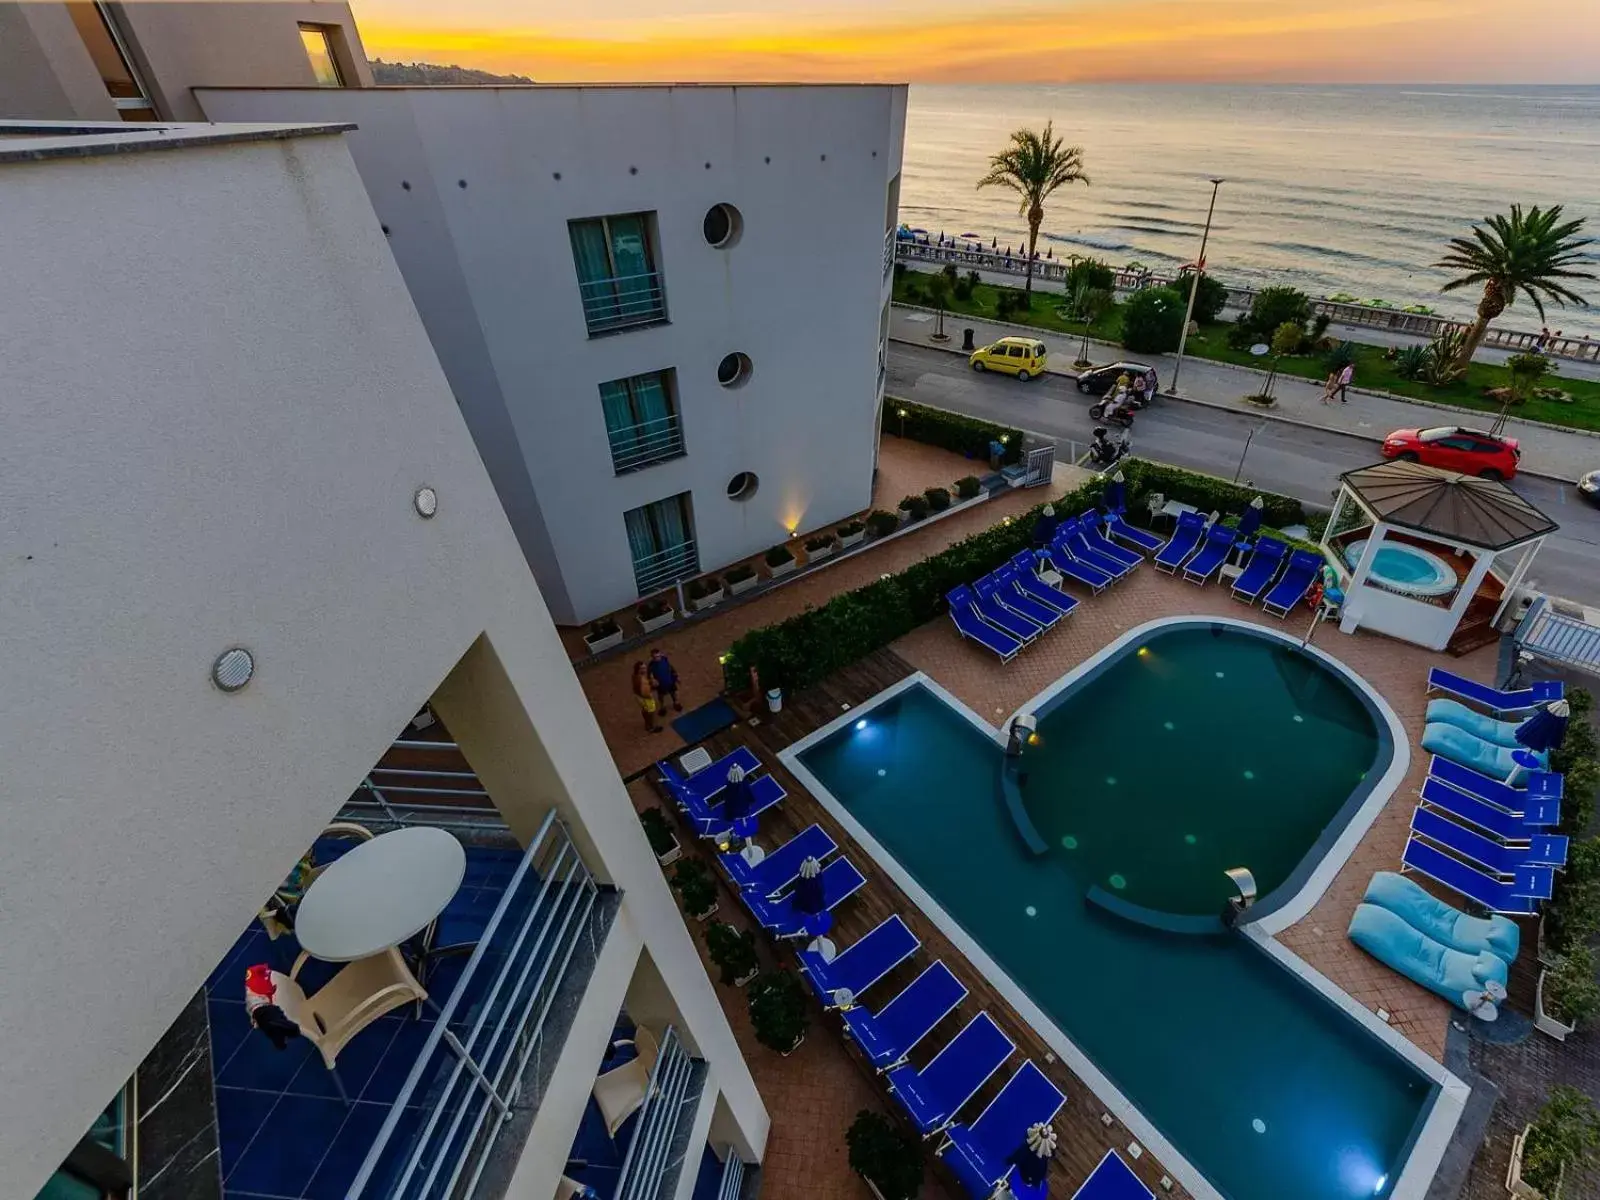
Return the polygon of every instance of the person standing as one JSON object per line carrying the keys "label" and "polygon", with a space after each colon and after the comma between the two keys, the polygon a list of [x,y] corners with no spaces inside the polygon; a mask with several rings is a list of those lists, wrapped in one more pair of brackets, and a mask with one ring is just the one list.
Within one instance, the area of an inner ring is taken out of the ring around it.
{"label": "person standing", "polygon": [[674,711],[682,713],[683,709],[678,697],[678,674],[665,654],[658,648],[652,648],[648,670],[659,710],[664,712],[667,701],[671,701]]}
{"label": "person standing", "polygon": [[632,683],[632,691],[641,710],[645,727],[649,733],[661,732],[661,727],[656,723],[655,716],[658,706],[651,683],[651,679],[644,662],[636,661],[633,666]]}
{"label": "person standing", "polygon": [[1337,393],[1341,403],[1347,403],[1348,397],[1348,390],[1353,380],[1354,368],[1353,363],[1346,363],[1339,373],[1337,383]]}

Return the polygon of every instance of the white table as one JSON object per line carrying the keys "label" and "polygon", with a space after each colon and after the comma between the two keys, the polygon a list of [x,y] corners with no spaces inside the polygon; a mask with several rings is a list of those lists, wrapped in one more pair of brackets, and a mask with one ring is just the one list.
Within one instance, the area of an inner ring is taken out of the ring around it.
{"label": "white table", "polygon": [[421,931],[441,913],[461,886],[466,862],[464,846],[447,831],[430,827],[412,827],[384,834],[356,846],[323,870],[306,892],[295,915],[295,933],[303,949],[315,957],[330,962],[353,962],[399,945]]}
{"label": "white table", "polygon": [[1175,520],[1185,514],[1199,511],[1194,506],[1175,500],[1167,500],[1154,515],[1160,517],[1167,517]]}

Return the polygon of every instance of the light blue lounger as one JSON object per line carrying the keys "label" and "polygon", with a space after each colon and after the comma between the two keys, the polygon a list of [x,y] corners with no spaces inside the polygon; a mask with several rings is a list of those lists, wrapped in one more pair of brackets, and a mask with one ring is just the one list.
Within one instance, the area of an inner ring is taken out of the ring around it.
{"label": "light blue lounger", "polygon": [[1124,564],[1131,569],[1143,563],[1143,556],[1108,539],[1101,529],[1097,513],[1091,510],[1079,515],[1077,519],[1077,528],[1088,548],[1099,554]]}
{"label": "light blue lounger", "polygon": [[1236,535],[1233,529],[1216,524],[1207,531],[1203,547],[1184,565],[1183,575],[1187,581],[1203,585],[1219,570],[1231,552],[1236,540]]}
{"label": "light blue lounger", "polygon": [[1438,899],[1414,881],[1398,873],[1383,871],[1375,873],[1366,890],[1364,902],[1394,913],[1424,935],[1455,951],[1471,955],[1487,951],[1509,964],[1515,961],[1520,947],[1520,929],[1514,921],[1498,914],[1484,919],[1468,915]]}
{"label": "light blue lounger", "polygon": [[1004,1182],[1017,1200],[1029,1200],[1045,1195],[1042,1187],[1028,1191],[1016,1176],[1010,1157],[1026,1146],[1027,1132],[1033,1125],[1050,1123],[1067,1101],[1065,1096],[1032,1061],[1027,1059],[970,1126],[955,1123],[946,1132],[946,1141],[937,1152],[974,1200],[990,1200]]}
{"label": "light blue lounger", "polygon": [[838,848],[833,838],[818,825],[814,824],[792,837],[752,867],[739,852],[721,852],[717,857],[736,888],[751,890],[763,895],[773,896],[797,878],[801,863],[810,856],[824,862]]}
{"label": "light blue lounger", "polygon": [[1520,868],[1510,883],[1491,877],[1419,839],[1412,837],[1408,841],[1403,854],[1403,867],[1420,872],[1456,892],[1483,905],[1492,912],[1526,915],[1536,912],[1538,901],[1550,898],[1553,884],[1553,871],[1550,867],[1528,866]]}
{"label": "light blue lounger", "polygon": [[[1516,751],[1488,742],[1455,726],[1441,722],[1426,723],[1420,743],[1423,749],[1481,773],[1505,780],[1518,768],[1512,754],[1532,752]],[[1544,751],[1532,754],[1542,768],[1548,765],[1548,755]]]}
{"label": "light blue lounger", "polygon": [[1458,824],[1441,813],[1420,805],[1414,812],[1411,827],[1414,834],[1419,834],[1479,866],[1487,873],[1508,877],[1525,865],[1540,865],[1561,868],[1566,864],[1568,837],[1536,832],[1526,845],[1511,846]]}
{"label": "light blue lounger", "polygon": [[1290,556],[1288,564],[1283,573],[1262,600],[1263,611],[1283,619],[1304,598],[1322,569],[1323,561],[1320,555],[1308,551],[1294,550]]}
{"label": "light blue lounger", "polygon": [[1153,1192],[1139,1180],[1137,1176],[1115,1151],[1108,1150],[1095,1169],[1073,1195],[1072,1200],[1155,1200]]}
{"label": "light blue lounger", "polygon": [[1528,841],[1539,831],[1539,827],[1529,823],[1525,819],[1451,787],[1432,776],[1424,781],[1420,796],[1425,803],[1471,824],[1505,842]]}
{"label": "light blue lounger", "polygon": [[1158,550],[1165,544],[1165,540],[1150,531],[1129,524],[1122,513],[1111,513],[1099,518],[1103,523],[1107,533],[1113,537],[1129,543],[1137,549],[1145,553],[1153,553]]}
{"label": "light blue lounger", "polygon": [[913,1048],[918,1044],[966,998],[967,990],[941,961],[937,960],[875,1014],[860,1006],[844,1009],[841,1013],[848,1034],[878,1072],[886,1071],[902,1063]]}
{"label": "light blue lounger", "polygon": [[[1483,774],[1444,758],[1436,756],[1430,760],[1429,773],[1452,787],[1523,816],[1531,824],[1556,824],[1559,820],[1559,804],[1564,792],[1563,774],[1545,771],[1530,771],[1524,781],[1525,787],[1512,787],[1503,781]],[[1555,815],[1544,819],[1551,802],[1556,802]]]}
{"label": "light blue lounger", "polygon": [[1115,582],[1115,576],[1098,568],[1074,559],[1064,546],[1052,546],[1040,552],[1048,565],[1064,577],[1087,586],[1096,594]]}
{"label": "light blue lounger", "polygon": [[894,1097],[925,1138],[942,1131],[1012,1053],[1015,1046],[986,1012],[980,1012],[921,1070],[905,1064],[889,1071],[885,1077]]}
{"label": "light blue lounger", "polygon": [[[777,899],[770,899],[751,892],[742,892],[741,896],[750,912],[767,931],[780,938],[801,937],[813,933],[812,925],[817,914],[804,914],[794,908],[792,891]],[[830,912],[866,884],[865,878],[847,858],[839,857],[823,868],[819,876],[823,891],[825,912]]]}
{"label": "light blue lounger", "polygon": [[1288,551],[1287,545],[1271,538],[1261,537],[1257,543],[1248,563],[1235,582],[1232,591],[1234,597],[1252,605],[1268,587],[1276,576]]}
{"label": "light blue lounger", "polygon": [[1443,691],[1480,705],[1491,712],[1502,716],[1531,710],[1539,705],[1564,698],[1564,685],[1558,681],[1535,681],[1527,688],[1514,691],[1505,691],[1465,678],[1438,667],[1430,669],[1427,682],[1427,691]]}
{"label": "light blue lounger", "polygon": [[1022,590],[1036,600],[1055,608],[1064,616],[1075,610],[1079,603],[1077,598],[1040,579],[1035,572],[1037,560],[1027,551],[1022,551],[1011,562],[996,573],[1003,577],[1013,579]]}
{"label": "light blue lounger", "polygon": [[1439,722],[1453,725],[1497,745],[1516,750],[1521,744],[1514,738],[1521,721],[1502,721],[1484,714],[1452,699],[1440,698],[1428,702],[1424,722]]}
{"label": "light blue lounger", "polygon": [[1469,954],[1451,948],[1422,933],[1392,911],[1364,902],[1356,907],[1347,934],[1355,944],[1399,973],[1429,989],[1459,1007],[1466,1008],[1465,996],[1469,992],[1481,992],[1491,980],[1504,988],[1507,980],[1507,962],[1489,951]]}
{"label": "light blue lounger", "polygon": [[1159,570],[1174,574],[1195,551],[1203,537],[1206,518],[1197,512],[1185,512],[1179,516],[1172,535],[1154,556],[1154,561]]}
{"label": "light blue lounger", "polygon": [[834,993],[842,989],[859,996],[918,949],[921,943],[898,915],[893,915],[828,961],[818,952],[809,948],[801,950],[798,957],[802,972],[826,1008],[835,1006]]}

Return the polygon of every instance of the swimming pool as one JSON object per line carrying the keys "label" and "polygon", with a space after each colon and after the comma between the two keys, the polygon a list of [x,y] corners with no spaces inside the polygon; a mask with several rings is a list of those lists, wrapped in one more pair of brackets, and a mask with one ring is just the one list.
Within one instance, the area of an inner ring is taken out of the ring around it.
{"label": "swimming pool", "polygon": [[[1262,930],[1308,909],[1403,772],[1405,753],[1383,708],[1322,656],[1302,654],[1292,641],[1242,622],[1181,620],[1136,629],[1024,708],[1039,715],[1039,742],[1025,753],[1022,808],[1046,852],[1030,851],[1003,798],[1001,746],[996,731],[918,675],[783,753],[788,764],[1129,1127],[1198,1195],[1243,1200],[1345,1200],[1422,1195],[1460,1108],[1462,1086],[1369,1014],[1315,976]],[[1269,919],[1240,933],[1180,934],[1130,922],[1084,900],[1093,886],[1160,914],[1214,914],[1227,896],[1223,866],[1254,869]]]}
{"label": "swimming pool", "polygon": [[[1386,541],[1379,546],[1369,577],[1374,581],[1403,594],[1422,596],[1446,595],[1457,587],[1457,576],[1450,564],[1439,556],[1421,548],[1405,543]],[[1358,568],[1369,542],[1364,539],[1350,543],[1344,550],[1346,562],[1353,571]]]}

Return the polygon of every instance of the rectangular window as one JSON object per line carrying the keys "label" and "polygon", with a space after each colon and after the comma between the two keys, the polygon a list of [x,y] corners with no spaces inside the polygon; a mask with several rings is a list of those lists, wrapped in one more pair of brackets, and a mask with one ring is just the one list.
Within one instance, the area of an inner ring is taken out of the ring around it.
{"label": "rectangular window", "polygon": [[110,14],[101,2],[73,2],[66,5],[74,25],[122,119],[135,122],[158,120],[148,93],[133,66],[122,39]]}
{"label": "rectangular window", "polygon": [[590,336],[666,320],[661,276],[656,267],[652,242],[653,213],[635,213],[572,221],[569,230],[586,325]]}
{"label": "rectangular window", "polygon": [[600,392],[615,473],[621,474],[683,455],[685,451],[681,426],[675,404],[673,372],[668,369],[600,384]]}
{"label": "rectangular window", "polygon": [[36,1200],[118,1200],[129,1195],[132,1179],[129,1163],[127,1127],[130,1116],[126,1089],[116,1096],[69,1155],[65,1163],[45,1184]]}
{"label": "rectangular window", "polygon": [[336,88],[344,86],[334,49],[333,32],[326,26],[300,24],[299,29],[302,42],[318,86]]}
{"label": "rectangular window", "polygon": [[626,511],[624,516],[638,593],[644,596],[699,573],[698,558],[689,492]]}

